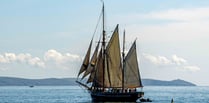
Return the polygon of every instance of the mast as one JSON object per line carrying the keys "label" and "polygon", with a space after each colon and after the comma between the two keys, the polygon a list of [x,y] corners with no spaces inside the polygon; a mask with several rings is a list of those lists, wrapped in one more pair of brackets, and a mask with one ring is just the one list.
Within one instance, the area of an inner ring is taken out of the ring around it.
{"label": "mast", "polygon": [[104,3],[103,1],[103,6],[102,10],[103,20],[102,19],[103,23],[103,38],[102,42],[103,54],[103,67],[102,65],[103,71],[103,89],[104,89],[105,75],[105,59],[106,53],[105,44],[106,46],[105,41],[105,26],[104,22],[105,24],[104,11]]}
{"label": "mast", "polygon": [[125,67],[124,69],[125,63],[125,31],[124,29],[123,40],[123,52],[122,53],[123,63],[122,68],[123,66],[122,73],[122,93],[124,90],[124,71]]}

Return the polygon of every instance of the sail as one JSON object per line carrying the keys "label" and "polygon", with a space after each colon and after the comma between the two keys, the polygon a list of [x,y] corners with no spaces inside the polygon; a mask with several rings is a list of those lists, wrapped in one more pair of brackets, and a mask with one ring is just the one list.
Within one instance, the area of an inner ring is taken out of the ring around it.
{"label": "sail", "polygon": [[142,87],[141,78],[139,72],[137,57],[136,50],[136,40],[132,45],[132,46],[129,51],[126,57],[125,56],[124,72],[124,87],[127,88],[131,88]]}
{"label": "sail", "polygon": [[86,83],[90,83],[93,82],[95,75],[96,71],[95,73],[95,69],[94,67]]}
{"label": "sail", "polygon": [[[103,69],[103,60],[102,56],[103,58],[102,53],[103,53],[102,50],[102,48],[99,53],[99,54],[95,67],[92,71],[87,81],[87,83],[89,83],[93,82],[92,86],[97,87],[107,87],[109,86],[109,82],[107,76],[107,71],[106,68],[104,72]],[[105,75],[106,75],[106,76],[102,76]],[[102,78],[104,77],[105,79]],[[104,82],[102,81],[105,80]]]}
{"label": "sail", "polygon": [[94,53],[88,66],[82,78],[82,79],[92,72],[92,71],[95,66],[97,60],[97,56],[99,47],[99,43],[98,43],[95,49]]}
{"label": "sail", "polygon": [[122,77],[121,62],[121,58],[120,47],[119,40],[118,25],[117,25],[109,42],[106,49],[107,67],[108,72],[107,72],[111,88],[112,87],[121,87],[122,85]]}
{"label": "sail", "polygon": [[[86,83],[90,83],[93,82],[93,81],[95,77],[96,72],[96,68],[98,68],[98,64],[101,60],[97,58],[100,58],[102,59],[101,54],[102,56],[102,50],[100,50],[98,57],[96,57],[95,64],[90,73],[90,75]],[[96,46],[98,52],[99,45],[98,47],[99,43],[98,42],[97,48]]]}
{"label": "sail", "polygon": [[89,46],[88,50],[84,59],[79,72],[77,77],[87,69],[89,62],[91,49],[93,38],[92,39]]}

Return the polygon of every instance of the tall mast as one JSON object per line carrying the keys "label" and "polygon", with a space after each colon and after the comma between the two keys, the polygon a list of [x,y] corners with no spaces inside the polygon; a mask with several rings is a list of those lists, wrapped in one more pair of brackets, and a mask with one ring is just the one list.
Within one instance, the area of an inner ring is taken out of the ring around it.
{"label": "tall mast", "polygon": [[125,31],[124,29],[123,40],[123,50],[122,54],[123,60],[123,64],[122,68],[123,66],[122,71],[122,91],[124,91],[124,71],[125,67],[124,69],[125,63]]}
{"label": "tall mast", "polygon": [[104,11],[104,1],[103,4],[102,12],[103,18],[103,39],[102,43],[103,53],[103,89],[104,89],[105,75],[105,63],[106,53],[105,44],[106,46],[105,41],[105,26],[104,22],[105,24]]}

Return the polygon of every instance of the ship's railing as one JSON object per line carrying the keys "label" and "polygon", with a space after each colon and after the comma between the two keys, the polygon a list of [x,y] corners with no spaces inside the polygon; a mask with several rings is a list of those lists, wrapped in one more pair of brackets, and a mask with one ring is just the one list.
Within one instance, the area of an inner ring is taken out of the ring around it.
{"label": "ship's railing", "polygon": [[90,91],[97,92],[102,92],[115,93],[133,93],[138,92],[136,88],[123,88],[125,89],[119,88],[99,88],[95,87],[90,89],[92,90]]}

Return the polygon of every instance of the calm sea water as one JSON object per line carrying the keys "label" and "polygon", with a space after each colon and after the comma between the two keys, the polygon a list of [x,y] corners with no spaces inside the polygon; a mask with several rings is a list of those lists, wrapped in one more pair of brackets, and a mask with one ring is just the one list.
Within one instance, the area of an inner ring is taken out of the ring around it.
{"label": "calm sea water", "polygon": [[[78,103],[91,103],[91,98],[87,91],[83,90],[81,87],[75,86],[36,86],[32,88],[24,86],[11,86],[9,87],[0,87],[0,103]],[[145,98],[149,98],[154,101],[151,103],[170,103],[172,98],[173,98],[175,103],[209,103],[209,87],[176,87],[152,86],[148,86],[143,88],[143,90],[145,93]]]}

